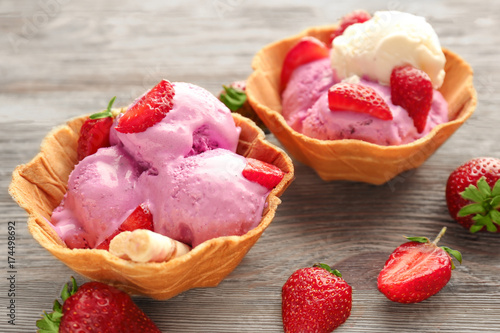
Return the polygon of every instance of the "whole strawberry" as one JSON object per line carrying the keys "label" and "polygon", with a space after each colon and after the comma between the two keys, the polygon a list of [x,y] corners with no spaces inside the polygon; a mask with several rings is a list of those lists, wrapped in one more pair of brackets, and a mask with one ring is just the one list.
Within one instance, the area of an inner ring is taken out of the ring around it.
{"label": "whole strawberry", "polygon": [[73,332],[84,333],[90,332],[113,333],[135,333],[139,332],[144,333],[153,332],[157,333],[161,332],[157,327],[133,302],[128,294],[115,288],[99,282],[90,282],[84,284],[78,289],[75,279],[72,277],[72,285],[70,290],[66,284],[60,296],[64,302],[62,306],[56,299],[53,308],[54,312],[44,315],[43,318],[37,321],[38,333],[69,333]]}
{"label": "whole strawberry", "polygon": [[451,216],[461,225],[474,233],[482,230],[486,230],[492,232],[499,232],[500,218],[500,184],[498,181],[500,178],[500,159],[488,157],[483,158],[476,158],[468,161],[453,171],[449,176],[446,187],[446,199],[449,212]]}
{"label": "whole strawberry", "polygon": [[111,127],[113,123],[113,114],[111,110],[112,105],[117,97],[113,97],[110,101],[106,110],[102,112],[93,114],[85,121],[80,130],[80,134],[77,147],[78,161],[82,160],[86,156],[94,154],[99,148],[110,146],[109,136]]}
{"label": "whole strawberry", "polygon": [[328,265],[322,264],[318,264],[311,267],[303,268],[298,270],[291,275],[282,288],[282,315],[284,331],[288,333],[300,332],[317,333],[327,333],[332,331],[347,320],[351,312],[352,302],[352,288],[343,280],[339,271],[331,269]]}
{"label": "whole strawberry", "polygon": [[454,257],[461,263],[462,259],[461,253],[444,246],[438,248],[437,243],[447,229],[443,228],[435,240],[431,243],[428,238],[422,237],[406,237],[410,241],[399,246],[390,256],[378,277],[378,288],[386,297],[392,301],[402,303],[415,303],[420,302],[428,298],[437,293],[447,284],[451,277],[451,270],[455,268],[450,255]]}
{"label": "whole strawberry", "polygon": [[219,94],[218,98],[233,112],[238,113],[250,119],[256,123],[261,129],[267,133],[269,132],[264,124],[252,107],[248,101],[246,93],[246,81],[242,80],[243,81],[236,81],[232,83],[228,86],[223,85],[223,91]]}

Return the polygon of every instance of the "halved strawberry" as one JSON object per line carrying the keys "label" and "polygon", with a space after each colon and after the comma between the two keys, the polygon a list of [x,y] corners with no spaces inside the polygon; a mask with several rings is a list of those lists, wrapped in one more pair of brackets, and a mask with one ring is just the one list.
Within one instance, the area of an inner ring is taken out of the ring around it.
{"label": "halved strawberry", "polygon": [[279,168],[275,166],[265,162],[255,159],[251,158],[247,158],[247,163],[242,173],[243,176],[250,181],[255,182],[269,189],[273,189],[284,177],[284,172]]}
{"label": "halved strawberry", "polygon": [[168,80],[163,80],[133,103],[118,121],[117,131],[123,133],[135,133],[142,132],[162,120],[173,107],[173,98],[175,94],[172,84]]}
{"label": "halved strawberry", "polygon": [[106,110],[102,112],[93,114],[85,121],[80,130],[80,136],[78,140],[77,151],[77,156],[79,161],[85,157],[93,154],[100,148],[110,146],[109,137],[110,129],[113,122],[113,115],[111,111],[112,105],[117,97],[113,97],[110,101]]}
{"label": "halved strawberry", "polygon": [[139,229],[145,229],[149,230],[154,231],[154,227],[153,222],[152,215],[148,207],[143,204],[141,204],[134,210],[113,234],[112,234],[97,246],[96,245],[96,249],[100,249],[109,250],[109,245],[111,241],[115,236],[124,231],[133,231]]}
{"label": "halved strawberry", "polygon": [[294,70],[298,67],[304,64],[330,56],[329,55],[329,50],[326,44],[314,37],[306,36],[299,40],[299,42],[289,50],[284,60],[281,75],[281,90],[284,90]]}
{"label": "halved strawberry", "polygon": [[358,23],[362,23],[371,19],[371,15],[367,12],[363,10],[356,10],[348,14],[343,17],[342,18],[339,24],[339,28],[333,32],[330,36],[330,45],[333,40],[337,37],[341,35],[342,35],[346,28],[350,26],[351,25]]}
{"label": "halved strawberry", "polygon": [[418,133],[422,133],[425,128],[429,112],[432,104],[433,94],[433,88],[432,83],[428,75],[423,71],[409,65],[393,68],[390,79],[391,95],[392,104],[401,106],[406,110],[413,121]]}
{"label": "halved strawberry", "polygon": [[437,243],[447,229],[443,228],[434,241],[430,242],[428,238],[424,237],[406,237],[410,241],[399,246],[390,256],[378,277],[378,288],[386,297],[392,301],[402,303],[415,303],[420,302],[430,297],[438,292],[447,284],[451,277],[451,270],[455,268],[451,258],[451,255],[461,263],[462,257],[460,253],[445,246],[438,247]]}
{"label": "halved strawberry", "polygon": [[365,113],[383,120],[392,120],[393,118],[392,114],[387,104],[383,99],[373,88],[353,83],[341,82],[334,85],[328,90],[328,96],[329,108],[333,111],[352,111]]}

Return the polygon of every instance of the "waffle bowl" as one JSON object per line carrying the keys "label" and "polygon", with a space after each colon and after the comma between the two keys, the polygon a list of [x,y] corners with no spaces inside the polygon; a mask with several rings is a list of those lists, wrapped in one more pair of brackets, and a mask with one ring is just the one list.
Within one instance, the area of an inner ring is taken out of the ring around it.
{"label": "waffle bowl", "polygon": [[438,149],[474,112],[477,102],[477,98],[473,83],[473,73],[470,66],[456,54],[443,48],[446,59],[445,69],[446,75],[443,85],[439,90],[448,103],[450,121],[437,126],[427,135],[411,143],[395,146],[382,146],[355,139],[333,140],[322,140],[311,138],[292,129],[286,122],[282,114],[280,87],[280,75],[283,62],[288,51],[304,36],[313,36],[326,43],[330,35],[339,25],[310,28],[295,36],[270,44],[259,51],[254,58],[252,64],[254,71],[247,80],[246,92],[250,103],[265,124],[293,157],[314,169],[324,181],[339,180],[359,181],[378,185],[388,182],[402,172],[418,167]]}
{"label": "waffle bowl", "polygon": [[187,254],[166,262],[156,263],[137,263],[121,259],[104,250],[69,249],[50,226],[48,222],[54,208],[58,206],[65,193],[69,175],[77,161],[76,147],[80,129],[87,116],[76,118],[50,132],[43,141],[40,153],[27,164],[19,166],[14,170],[9,192],[16,202],[29,213],[28,228],[32,235],[42,246],[72,269],[87,278],[109,284],[133,294],[141,294],[157,299],[167,299],[191,288],[217,286],[229,273],[233,271],[271,222],[281,201],[279,197],[292,181],[294,172],[292,161],[283,150],[268,143],[263,133],[252,121],[237,114],[233,114],[234,122],[242,129],[236,153],[273,164],[285,172],[284,178],[269,194],[260,225],[241,236],[230,236],[211,239],[197,246]]}

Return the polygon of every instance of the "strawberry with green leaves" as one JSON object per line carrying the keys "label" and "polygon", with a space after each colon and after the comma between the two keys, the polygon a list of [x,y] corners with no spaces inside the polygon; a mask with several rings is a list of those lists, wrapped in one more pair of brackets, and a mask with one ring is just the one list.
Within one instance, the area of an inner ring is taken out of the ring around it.
{"label": "strawberry with green leaves", "polygon": [[282,313],[283,325],[285,333],[300,333],[304,332],[313,333],[326,333],[331,332],[347,320],[350,315],[352,306],[352,288],[342,277],[341,273],[337,270],[332,270],[328,265],[322,264],[317,264],[312,267],[302,268],[293,273],[282,287]]}
{"label": "strawberry with green leaves", "polygon": [[402,303],[415,303],[420,302],[436,294],[447,284],[451,277],[451,272],[455,267],[452,260],[452,256],[461,263],[462,259],[461,253],[446,246],[437,247],[437,243],[446,231],[444,227],[432,243],[427,237],[406,237],[409,241],[399,246],[390,256],[378,277],[378,289],[391,301]]}
{"label": "strawberry with green leaves", "polygon": [[452,218],[465,228],[474,233],[479,231],[500,232],[500,181],[500,159],[488,157],[476,158],[468,161],[457,168],[451,173],[447,181],[446,190],[446,200],[449,212]]}
{"label": "strawberry with green leaves", "polygon": [[113,97],[110,101],[106,110],[105,111],[93,114],[85,121],[80,130],[80,134],[77,145],[77,154],[79,162],[85,157],[94,154],[99,148],[108,147],[110,146],[109,137],[110,130],[113,123],[114,115],[111,109],[116,97]]}
{"label": "strawberry with green leaves", "polygon": [[270,132],[268,130],[248,101],[246,90],[246,81],[242,80],[243,81],[236,81],[232,83],[228,86],[223,85],[223,90],[218,97],[220,101],[228,107],[231,111],[239,114],[250,119],[256,123],[260,128],[266,132]]}
{"label": "strawberry with green leaves", "polygon": [[111,286],[98,282],[88,282],[79,287],[73,277],[70,289],[66,283],[61,293],[63,304],[56,300],[53,306],[53,312],[45,314],[36,324],[39,329],[37,333],[85,333],[89,332],[122,333],[162,333],[157,327],[132,300],[128,294]]}

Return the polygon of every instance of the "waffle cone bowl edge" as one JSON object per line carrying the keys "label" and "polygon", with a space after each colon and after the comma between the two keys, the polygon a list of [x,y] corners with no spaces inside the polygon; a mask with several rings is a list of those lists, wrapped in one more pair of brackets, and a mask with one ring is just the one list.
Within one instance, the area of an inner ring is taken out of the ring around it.
{"label": "waffle cone bowl edge", "polygon": [[251,120],[233,113],[234,122],[242,129],[237,150],[238,154],[248,157],[252,157],[275,165],[285,172],[284,178],[269,194],[261,222],[258,226],[241,236],[230,236],[211,239],[197,246],[187,254],[166,262],[156,263],[137,263],[119,258],[104,250],[68,249],[49,224],[50,216],[64,196],[69,175],[77,161],[76,147],[80,129],[87,116],[74,119],[50,132],[43,141],[40,153],[27,164],[19,166],[14,170],[9,192],[15,201],[29,213],[28,228],[35,239],[52,254],[75,271],[87,278],[112,285],[133,294],[141,294],[157,299],[167,299],[191,288],[217,286],[229,273],[233,271],[271,222],[280,203],[279,197],[291,182],[294,174],[293,164],[285,152],[266,141],[264,134]]}
{"label": "waffle cone bowl edge", "polygon": [[320,140],[308,137],[292,129],[286,122],[281,113],[280,76],[283,61],[288,51],[303,36],[313,36],[326,43],[332,31],[336,29],[337,25],[310,28],[295,36],[270,44],[259,51],[254,58],[252,64],[254,71],[247,80],[246,90],[250,103],[265,124],[293,157],[314,169],[324,181],[341,180],[359,181],[379,185],[387,182],[402,172],[418,167],[438,149],[474,112],[477,102],[476,92],[473,86],[473,73],[471,67],[458,55],[443,48],[446,59],[445,69],[446,75],[443,85],[439,90],[448,102],[450,121],[436,126],[428,135],[411,143],[395,146],[382,146],[355,139],[335,140]]}

